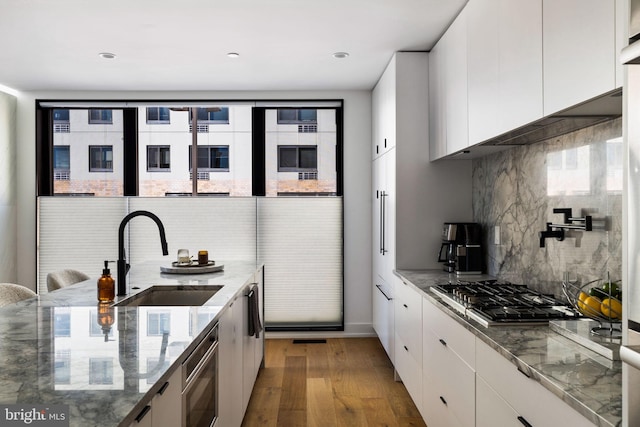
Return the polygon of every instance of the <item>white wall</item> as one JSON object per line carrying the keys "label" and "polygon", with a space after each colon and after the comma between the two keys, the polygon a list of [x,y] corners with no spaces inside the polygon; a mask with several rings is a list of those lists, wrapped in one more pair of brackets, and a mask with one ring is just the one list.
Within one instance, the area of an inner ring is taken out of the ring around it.
{"label": "white wall", "polygon": [[371,178],[371,95],[370,91],[278,92],[40,92],[18,93],[16,138],[18,149],[16,154],[17,186],[17,243],[14,251],[17,255],[17,281],[33,289],[36,285],[36,259],[37,225],[36,221],[35,118],[35,99],[61,99],[168,100],[172,99],[245,100],[283,100],[288,99],[301,100],[344,99],[344,184],[345,292],[345,335],[373,335],[371,307]]}
{"label": "white wall", "polygon": [[16,228],[16,164],[15,160],[16,152],[16,130],[15,126],[16,116],[16,100],[13,96],[0,92],[0,237],[0,282],[17,282],[16,253],[15,245],[17,237]]}

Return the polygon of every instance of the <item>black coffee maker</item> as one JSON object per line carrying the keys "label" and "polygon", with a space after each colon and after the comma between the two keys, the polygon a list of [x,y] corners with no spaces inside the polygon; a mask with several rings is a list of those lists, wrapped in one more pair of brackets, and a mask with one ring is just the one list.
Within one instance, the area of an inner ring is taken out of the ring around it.
{"label": "black coffee maker", "polygon": [[438,258],[438,262],[444,262],[444,271],[460,275],[469,274],[482,274],[482,268],[481,226],[476,223],[445,223],[443,228],[442,237],[442,243]]}

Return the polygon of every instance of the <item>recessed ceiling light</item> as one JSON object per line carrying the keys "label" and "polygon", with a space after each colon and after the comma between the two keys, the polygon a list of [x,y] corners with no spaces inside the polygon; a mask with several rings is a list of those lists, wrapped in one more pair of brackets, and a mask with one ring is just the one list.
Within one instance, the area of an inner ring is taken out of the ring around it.
{"label": "recessed ceiling light", "polygon": [[101,52],[103,53],[99,53],[99,56],[104,59],[115,59],[116,57],[116,55],[112,53],[106,52]]}
{"label": "recessed ceiling light", "polygon": [[334,58],[341,59],[347,58],[349,55],[349,53],[347,52],[335,52],[333,55]]}
{"label": "recessed ceiling light", "polygon": [[238,53],[234,52],[230,52],[226,55],[230,58],[237,58],[241,55]]}

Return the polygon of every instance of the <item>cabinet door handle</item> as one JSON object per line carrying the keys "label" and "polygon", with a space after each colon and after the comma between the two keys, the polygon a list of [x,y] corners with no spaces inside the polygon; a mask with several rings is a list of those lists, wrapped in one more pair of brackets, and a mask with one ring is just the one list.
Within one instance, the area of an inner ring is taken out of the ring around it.
{"label": "cabinet door handle", "polygon": [[533,427],[524,417],[520,416],[517,417],[517,418],[520,423],[526,427]]}
{"label": "cabinet door handle", "polygon": [[384,297],[389,301],[393,300],[383,291],[381,286],[377,284],[375,285],[378,289],[384,296]]}
{"label": "cabinet door handle", "polygon": [[443,346],[447,346],[447,342],[443,339],[439,339],[439,341]]}
{"label": "cabinet door handle", "polygon": [[384,146],[386,149],[387,145],[387,138],[384,138]]}
{"label": "cabinet door handle", "polygon": [[528,378],[532,378],[531,377],[528,373],[524,371],[519,367],[516,369],[522,374]]}
{"label": "cabinet door handle", "polygon": [[136,422],[140,423],[142,420],[147,414],[151,409],[151,407],[150,405],[146,405],[140,413],[135,417]]}
{"label": "cabinet door handle", "polygon": [[166,390],[169,385],[169,382],[165,382],[163,386],[158,390],[157,394],[162,395]]}
{"label": "cabinet door handle", "polygon": [[439,396],[440,399],[444,405],[448,405],[447,402],[443,396]]}
{"label": "cabinet door handle", "polygon": [[386,248],[386,198],[388,194],[384,190],[381,193],[381,252],[383,256],[389,251]]}
{"label": "cabinet door handle", "polygon": [[404,307],[407,308],[408,308],[407,304],[403,304]]}
{"label": "cabinet door handle", "polygon": [[408,346],[403,346],[406,351],[408,352],[409,351],[407,347]]}

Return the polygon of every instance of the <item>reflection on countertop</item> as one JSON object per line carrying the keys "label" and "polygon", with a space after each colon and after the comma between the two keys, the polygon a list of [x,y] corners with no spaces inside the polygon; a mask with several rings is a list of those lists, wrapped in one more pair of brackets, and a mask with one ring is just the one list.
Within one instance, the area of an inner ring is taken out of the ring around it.
{"label": "reflection on countertop", "polygon": [[132,267],[129,282],[135,293],[152,285],[196,285],[201,286],[224,285],[205,305],[196,307],[182,306],[106,307],[97,303],[95,280],[90,280],[0,309],[0,358],[2,365],[0,372],[0,403],[62,404],[69,405],[70,426],[116,426],[140,403],[155,392],[172,371],[172,365],[180,364],[206,333],[224,307],[243,287],[259,267],[253,262],[225,262],[224,272],[193,275],[160,274],[159,263],[150,262]]}
{"label": "reflection on countertop", "polygon": [[472,333],[519,368],[531,374],[531,377],[598,426],[620,426],[622,417],[622,368],[620,361],[612,361],[582,346],[555,332],[545,325],[529,326],[497,326],[485,327],[448,308],[429,288],[435,284],[455,280],[456,276],[437,270],[399,270],[395,273],[406,282],[423,291],[423,295]]}

